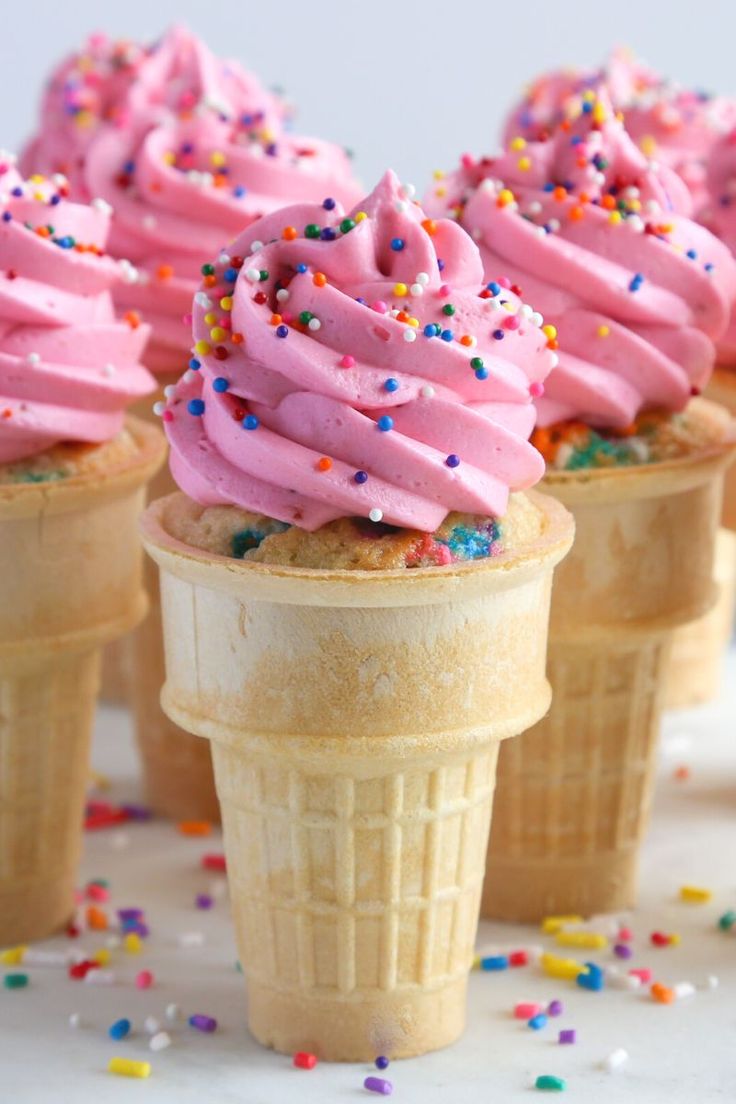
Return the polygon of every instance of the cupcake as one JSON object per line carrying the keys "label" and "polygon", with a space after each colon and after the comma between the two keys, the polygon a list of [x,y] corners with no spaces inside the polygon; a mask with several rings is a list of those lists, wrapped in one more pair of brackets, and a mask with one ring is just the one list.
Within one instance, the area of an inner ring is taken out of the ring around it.
{"label": "cupcake", "polygon": [[37,176],[23,181],[5,155],[0,160],[0,321],[0,733],[2,845],[0,849],[0,945],[48,936],[71,918],[89,762],[89,744],[96,697],[101,645],[131,629],[146,612],[136,520],[144,500],[145,485],[163,460],[164,443],[155,428],[124,416],[127,407],[154,389],[154,381],[141,362],[148,329],[116,320],[110,293],[120,278],[120,264],[104,253],[110,218],[105,205],[71,204],[57,184]]}
{"label": "cupcake", "polygon": [[[143,519],[144,543],[161,570],[167,660],[163,708],[179,726],[212,742],[240,958],[247,979],[250,1029],[258,1040],[287,1054],[306,1048],[330,1060],[369,1060],[379,1052],[404,1057],[447,1045],[463,1031],[468,970],[472,960],[498,745],[539,719],[550,703],[545,673],[546,626],[552,569],[571,544],[571,521],[558,502],[523,492],[543,474],[543,462],[528,440],[534,417],[532,398],[556,361],[532,308],[511,292],[502,306],[486,293],[478,250],[452,221],[429,219],[390,172],[348,216],[337,204],[301,205],[266,215],[208,263],[192,311],[196,358],[167,401],[163,416],[178,493],[152,504]],[[502,348],[488,334],[513,316],[519,323]]]}
{"label": "cupcake", "polygon": [[[203,259],[214,255],[250,222],[288,202],[336,197],[351,204],[359,195],[345,151],[327,142],[293,134],[284,129],[287,107],[235,62],[220,60],[192,33],[175,27],[150,49],[96,40],[52,78],[46,97],[44,117],[53,121],[30,145],[24,161],[53,169],[63,168],[64,144],[73,151],[73,182],[80,193],[104,197],[115,211],[109,248],[114,255],[132,262],[131,278],[117,289],[116,306],[127,317],[145,317],[153,329],[145,360],[163,389],[178,379],[190,356],[191,328],[187,322]],[[126,642],[114,670],[125,664],[132,670],[132,695],[147,798],[155,810],[179,819],[213,819],[218,813],[207,744],[180,736],[161,712],[158,699],[164,674],[156,575],[151,567],[152,611],[133,643]],[[175,488],[165,471],[152,488],[152,496],[167,494]],[[151,402],[135,413],[151,418]],[[65,129],[56,130],[57,119],[66,118]]]}
{"label": "cupcake", "polygon": [[[736,290],[736,264],[725,246],[700,225],[678,213],[681,183],[671,169],[653,167],[629,137],[602,90],[542,143],[515,140],[502,157],[465,165],[435,188],[427,203],[432,214],[449,207],[479,245],[486,275],[504,272],[488,286],[499,302],[510,288],[528,295],[545,315],[545,330],[559,353],[559,365],[536,400],[539,422],[533,438],[548,462],[543,488],[570,507],[576,518],[577,542],[557,577],[552,607],[549,673],[555,696],[549,717],[501,753],[496,809],[484,896],[485,914],[515,920],[535,920],[550,912],[590,914],[629,907],[635,899],[637,857],[651,799],[665,666],[674,628],[706,612],[713,600],[712,563],[723,473],[733,453],[731,418],[719,406],[689,398],[705,387]],[[495,335],[502,346],[509,334],[501,327]]]}

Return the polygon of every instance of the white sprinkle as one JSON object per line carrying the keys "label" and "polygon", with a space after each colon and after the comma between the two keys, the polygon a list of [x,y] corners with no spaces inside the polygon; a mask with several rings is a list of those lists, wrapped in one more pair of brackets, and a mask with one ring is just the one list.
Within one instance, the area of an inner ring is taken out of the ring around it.
{"label": "white sprinkle", "polygon": [[255,268],[251,267],[247,269],[245,274],[247,279],[251,282],[255,283],[260,281],[260,271]]}
{"label": "white sprinkle", "polygon": [[410,183],[406,183],[400,186],[400,194],[406,198],[411,199],[415,196],[416,192],[416,188],[414,184]]}
{"label": "white sprinkle", "polygon": [[552,369],[556,368],[559,362],[559,356],[555,351],[550,351],[550,357],[549,355],[550,365]]}
{"label": "white sprinkle", "polygon": [[112,970],[96,969],[91,969],[85,974],[84,981],[86,984],[97,985],[111,985],[115,983],[117,979],[116,973]]}
{"label": "white sprinkle", "polygon": [[317,318],[311,318],[308,323],[308,330],[315,332],[321,329],[321,321]]}
{"label": "white sprinkle", "polygon": [[180,1008],[178,1004],[174,1003],[167,1004],[165,1011],[165,1017],[170,1022],[176,1022],[180,1017]]}
{"label": "white sprinkle", "polygon": [[153,404],[153,412],[155,416],[160,417],[162,416],[166,408],[166,403],[162,401],[158,401]]}
{"label": "white sprinkle", "polygon": [[611,1072],[627,1063],[629,1059],[628,1052],[622,1048],[618,1048],[609,1054],[601,1063],[602,1068]]}
{"label": "white sprinkle", "polygon": [[410,343],[416,341],[417,337],[417,333],[415,328],[411,327],[407,327],[403,333],[403,338],[405,342]]}
{"label": "white sprinkle", "polygon": [[24,950],[22,961],[24,965],[36,965],[65,966],[71,961],[69,952],[63,951],[44,950],[40,948],[29,947]]}
{"label": "white sprinkle", "polygon": [[710,990],[714,990],[718,988],[719,984],[719,978],[714,975],[710,975],[706,978],[705,987]]}
{"label": "white sprinkle", "polygon": [[250,252],[253,253],[259,252],[263,247],[263,242],[259,240],[256,240],[251,243],[250,248]]}
{"label": "white sprinkle", "polygon": [[40,365],[41,361],[41,358],[39,354],[35,352],[27,354],[26,361],[28,365],[34,367]]}
{"label": "white sprinkle", "polygon": [[171,1039],[168,1033],[164,1031],[160,1031],[152,1036],[149,1043],[149,1046],[152,1051],[159,1051],[168,1048],[171,1044]]}
{"label": "white sprinkle", "polygon": [[531,317],[534,312],[532,307],[529,304],[523,303],[520,309],[521,315],[527,320],[531,320]]}
{"label": "white sprinkle", "polygon": [[191,369],[187,369],[182,376],[181,380],[184,384],[188,384],[193,382],[197,378],[198,372]]}
{"label": "white sprinkle", "polygon": [[221,252],[217,259],[218,263],[224,266],[228,266],[231,260],[230,255],[225,252]]}
{"label": "white sprinkle", "polygon": [[81,1027],[83,1022],[81,1017],[79,1013],[75,1012],[75,1013],[70,1014],[68,1022],[71,1029],[77,1029]]}
{"label": "white sprinkle", "polygon": [[277,301],[282,302],[288,301],[290,294],[289,290],[285,288],[280,288],[276,293],[276,297]]}
{"label": "white sprinkle", "polygon": [[369,518],[372,522],[377,523],[381,521],[383,517],[383,511],[378,508],[372,508],[369,512]]}
{"label": "white sprinkle", "polygon": [[483,236],[483,230],[477,227],[471,228],[470,234],[471,238],[475,241],[481,240]]}
{"label": "white sprinkle", "polygon": [[560,222],[557,218],[549,219],[546,225],[552,233],[559,231],[560,227]]}
{"label": "white sprinkle", "polygon": [[102,371],[103,375],[109,378],[116,374],[117,370],[115,365],[111,363],[107,363],[103,366]]}
{"label": "white sprinkle", "polygon": [[432,398],[435,394],[435,390],[433,386],[427,384],[422,386],[420,393],[423,398]]}
{"label": "white sprinkle", "polygon": [[417,283],[415,283],[410,286],[410,295],[417,297],[423,295],[424,291],[424,285]]}
{"label": "white sprinkle", "polygon": [[140,274],[137,268],[127,259],[120,259],[119,266],[121,277],[124,283],[129,284],[134,284],[140,281]]}
{"label": "white sprinkle", "polygon": [[213,303],[209,296],[204,291],[200,291],[195,294],[195,303],[206,310],[210,309],[213,305]]}
{"label": "white sprinkle", "polygon": [[[557,450],[554,463],[556,468],[560,469],[564,469],[571,458],[573,454],[573,447],[568,443],[562,443]],[[640,979],[634,975],[624,975],[628,980],[623,988],[638,988],[640,984]]]}
{"label": "white sprinkle", "polygon": [[111,836],[110,843],[113,850],[124,850],[129,846],[130,840],[129,834],[125,832],[116,832]]}
{"label": "white sprinkle", "polygon": [[168,384],[164,389],[164,395],[167,400],[173,399],[176,389],[176,385],[172,384]]}
{"label": "white sprinkle", "polygon": [[93,208],[109,216],[113,214],[113,208],[107,201],[100,197],[97,197],[92,200],[91,205]]}
{"label": "white sprinkle", "polygon": [[538,215],[542,210],[542,205],[540,201],[534,201],[529,204],[528,213],[532,215]]}
{"label": "white sprinkle", "polygon": [[696,991],[695,986],[690,982],[686,981],[676,983],[673,987],[673,990],[677,999],[685,998],[694,995]]}
{"label": "white sprinkle", "polygon": [[144,1030],[150,1035],[155,1035],[160,1029],[161,1025],[159,1020],[155,1017],[149,1015],[144,1021]]}
{"label": "white sprinkle", "polygon": [[112,934],[107,937],[105,941],[105,946],[109,949],[118,949],[121,945],[122,941],[119,935]]}
{"label": "white sprinkle", "polygon": [[416,283],[426,286],[429,282],[429,275],[425,272],[419,272],[416,276]]}
{"label": "white sprinkle", "polygon": [[405,213],[408,209],[409,204],[404,200],[398,200],[395,204],[395,210],[399,213]]}
{"label": "white sprinkle", "polygon": [[181,934],[178,938],[178,944],[182,947],[192,947],[204,945],[205,940],[202,932],[196,931],[189,931]]}
{"label": "white sprinkle", "polygon": [[532,312],[529,316],[529,322],[536,327],[541,327],[544,320],[542,314],[536,311],[532,311]]}
{"label": "white sprinkle", "polygon": [[638,233],[643,233],[645,228],[644,221],[636,214],[632,214],[627,217],[625,221],[626,228]]}
{"label": "white sprinkle", "polygon": [[489,178],[485,178],[482,182],[480,186],[480,190],[491,194],[496,192],[496,186],[493,180]]}

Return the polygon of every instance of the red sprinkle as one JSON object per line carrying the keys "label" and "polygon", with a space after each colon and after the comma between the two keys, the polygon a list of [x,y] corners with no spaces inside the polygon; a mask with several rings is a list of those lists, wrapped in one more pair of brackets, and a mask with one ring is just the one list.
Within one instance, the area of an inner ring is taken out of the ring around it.
{"label": "red sprinkle", "polygon": [[207,853],[202,856],[201,863],[202,867],[209,870],[226,871],[226,860],[224,854],[212,853]]}
{"label": "red sprinkle", "polygon": [[296,1068],[305,1069],[313,1069],[317,1063],[317,1059],[314,1054],[303,1052],[297,1052],[293,1058],[293,1064]]}
{"label": "red sprinkle", "polygon": [[528,965],[528,955],[526,951],[521,950],[513,952],[509,955],[509,965],[512,967],[518,967]]}

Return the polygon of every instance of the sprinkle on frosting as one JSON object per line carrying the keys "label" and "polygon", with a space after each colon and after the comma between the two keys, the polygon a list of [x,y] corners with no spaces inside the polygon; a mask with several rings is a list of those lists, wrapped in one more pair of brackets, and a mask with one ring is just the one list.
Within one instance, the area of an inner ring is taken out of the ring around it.
{"label": "sprinkle on frosting", "polygon": [[[541,457],[527,442],[534,418],[531,388],[538,388],[556,361],[551,331],[543,332],[543,317],[521,300],[521,288],[500,277],[494,295],[484,282],[478,249],[455,223],[438,219],[428,231],[424,212],[391,172],[386,174],[373,193],[346,218],[339,204],[286,208],[254,223],[222,254],[205,266],[193,310],[194,356],[200,367],[185,374],[166,407],[173,476],[190,496],[206,506],[227,502],[308,530],[349,515],[432,532],[451,510],[497,517],[505,512],[509,491],[533,485],[542,474]],[[491,334],[513,318],[502,350]],[[214,383],[224,376],[228,388]]]}

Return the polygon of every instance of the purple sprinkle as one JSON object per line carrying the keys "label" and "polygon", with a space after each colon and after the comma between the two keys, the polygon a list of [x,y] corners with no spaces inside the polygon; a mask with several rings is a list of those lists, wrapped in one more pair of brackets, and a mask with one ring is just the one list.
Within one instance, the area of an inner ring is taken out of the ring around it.
{"label": "purple sprinkle", "polygon": [[132,920],[142,920],[144,916],[144,911],[140,908],[130,907],[132,908],[117,909],[117,915],[121,921]]}
{"label": "purple sprinkle", "polygon": [[568,1045],[575,1044],[576,1040],[576,1029],[564,1029],[559,1032],[558,1043],[564,1045]]}
{"label": "purple sprinkle", "polygon": [[202,1032],[211,1033],[215,1031],[217,1027],[217,1019],[203,1014],[194,1014],[189,1017],[189,1025]]}
{"label": "purple sprinkle", "polygon": [[614,953],[618,958],[625,959],[630,959],[633,953],[632,948],[625,944],[621,943],[614,945]]}
{"label": "purple sprinkle", "polygon": [[389,1065],[389,1059],[385,1056],[378,1056],[375,1061],[376,1067],[380,1070],[385,1070]]}
{"label": "purple sprinkle", "polygon": [[136,804],[125,804],[120,807],[128,819],[139,821],[146,821],[151,819],[153,815],[152,810],[148,807]]}
{"label": "purple sprinkle", "polygon": [[548,1015],[555,1017],[561,1015],[563,1011],[563,1005],[561,1001],[556,999],[550,1002],[547,1011]]}
{"label": "purple sprinkle", "polygon": [[393,1086],[391,1082],[385,1079],[369,1076],[364,1081],[364,1088],[368,1091],[384,1095],[390,1095],[393,1090]]}
{"label": "purple sprinkle", "polygon": [[195,904],[198,909],[204,909],[202,910],[210,909],[213,905],[213,898],[207,894],[198,894],[195,899]]}

